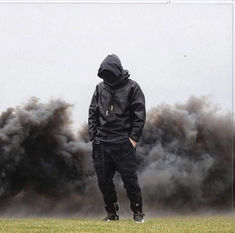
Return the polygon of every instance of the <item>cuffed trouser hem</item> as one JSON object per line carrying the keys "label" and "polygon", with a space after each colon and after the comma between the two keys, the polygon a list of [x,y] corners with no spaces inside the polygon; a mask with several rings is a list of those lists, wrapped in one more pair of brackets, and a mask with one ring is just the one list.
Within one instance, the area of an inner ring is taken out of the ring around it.
{"label": "cuffed trouser hem", "polygon": [[104,206],[106,211],[109,213],[114,213],[118,211],[119,210],[119,206],[118,202],[110,204],[105,204]]}
{"label": "cuffed trouser hem", "polygon": [[138,212],[142,212],[142,203],[131,203],[130,206],[131,210],[135,213]]}

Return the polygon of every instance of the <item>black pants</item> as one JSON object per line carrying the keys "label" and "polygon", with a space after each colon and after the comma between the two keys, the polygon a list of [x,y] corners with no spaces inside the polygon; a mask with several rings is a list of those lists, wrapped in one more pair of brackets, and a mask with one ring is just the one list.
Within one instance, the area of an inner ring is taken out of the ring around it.
{"label": "black pants", "polygon": [[133,212],[139,211],[142,212],[142,199],[141,190],[138,183],[138,178],[136,172],[136,150],[128,138],[117,143],[103,142],[96,139],[91,143],[93,148],[92,153],[93,162],[96,173],[98,180],[98,185],[103,196],[103,199],[105,204],[105,208],[108,212],[112,212],[114,207],[113,206],[117,201],[115,186],[113,182],[113,178],[116,170],[120,173],[122,179],[130,202],[130,207]]}

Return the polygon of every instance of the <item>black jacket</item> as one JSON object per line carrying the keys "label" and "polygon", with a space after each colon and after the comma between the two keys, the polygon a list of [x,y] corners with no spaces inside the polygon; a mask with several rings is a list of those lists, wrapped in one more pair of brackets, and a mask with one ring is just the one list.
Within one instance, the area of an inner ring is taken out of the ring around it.
{"label": "black jacket", "polygon": [[140,87],[137,82],[129,78],[130,75],[128,70],[123,69],[121,62],[116,55],[112,54],[107,56],[101,64],[97,74],[101,79],[103,70],[108,70],[115,74],[116,81],[110,83],[106,80],[103,81],[97,84],[93,95],[91,101],[89,108],[88,127],[91,142],[95,137],[102,141],[117,141],[123,138],[131,137],[135,141],[139,141],[142,133],[146,118],[145,97]]}

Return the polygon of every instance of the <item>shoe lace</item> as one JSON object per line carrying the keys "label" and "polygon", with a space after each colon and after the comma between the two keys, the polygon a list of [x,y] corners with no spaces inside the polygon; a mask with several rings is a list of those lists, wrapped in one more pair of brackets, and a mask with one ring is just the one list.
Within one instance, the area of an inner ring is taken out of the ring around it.
{"label": "shoe lace", "polygon": [[108,213],[108,215],[102,220],[108,220],[115,216],[116,217],[118,217],[118,213],[117,212],[115,213]]}
{"label": "shoe lace", "polygon": [[145,215],[143,212],[137,212],[135,213],[134,214],[134,219],[137,220],[142,220]]}

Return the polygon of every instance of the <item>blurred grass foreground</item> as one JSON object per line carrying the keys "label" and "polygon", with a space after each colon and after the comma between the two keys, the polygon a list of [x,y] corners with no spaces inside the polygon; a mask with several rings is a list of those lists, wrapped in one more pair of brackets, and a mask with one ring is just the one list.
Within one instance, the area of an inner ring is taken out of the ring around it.
{"label": "blurred grass foreground", "polygon": [[123,233],[136,232],[143,232],[150,233],[154,232],[165,233],[186,233],[190,232],[197,233],[235,233],[235,218],[230,216],[202,217],[165,217],[146,219],[144,223],[136,223],[131,219],[120,219],[120,221],[114,222],[104,222],[100,219],[70,218],[0,218],[0,233],[28,233],[26,232],[34,233],[48,233],[46,232],[55,233],[68,233],[77,232],[81,233],[86,232],[108,233],[113,232]]}

